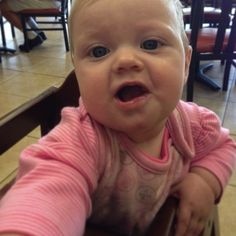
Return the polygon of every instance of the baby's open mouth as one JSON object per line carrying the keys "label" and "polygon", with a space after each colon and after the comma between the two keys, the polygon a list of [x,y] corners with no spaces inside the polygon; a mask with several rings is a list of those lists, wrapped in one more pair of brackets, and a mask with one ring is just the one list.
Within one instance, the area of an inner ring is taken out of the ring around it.
{"label": "baby's open mouth", "polygon": [[143,96],[148,93],[148,90],[144,87],[140,85],[128,85],[121,87],[116,94],[116,96],[119,100],[123,102],[127,102],[131,101],[136,98]]}

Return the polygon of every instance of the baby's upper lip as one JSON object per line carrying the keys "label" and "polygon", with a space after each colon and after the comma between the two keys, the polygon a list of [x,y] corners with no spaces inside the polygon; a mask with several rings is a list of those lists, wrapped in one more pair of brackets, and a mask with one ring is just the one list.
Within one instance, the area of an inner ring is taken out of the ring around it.
{"label": "baby's upper lip", "polygon": [[121,101],[123,102],[127,102],[133,99],[138,97],[143,96],[150,92],[148,88],[142,83],[137,81],[129,81],[131,82],[126,82],[121,84],[115,91],[115,97]]}

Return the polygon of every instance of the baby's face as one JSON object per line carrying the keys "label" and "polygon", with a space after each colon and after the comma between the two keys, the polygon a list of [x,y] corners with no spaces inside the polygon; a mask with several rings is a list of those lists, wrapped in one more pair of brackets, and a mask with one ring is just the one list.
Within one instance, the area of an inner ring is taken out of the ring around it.
{"label": "baby's face", "polygon": [[166,0],[98,0],[86,5],[73,16],[72,24],[73,60],[80,87],[81,95],[87,110],[94,119],[108,127],[125,133],[133,140],[139,142],[156,135],[163,129],[167,118],[173,110],[180,99],[185,81],[187,77],[190,58],[190,49],[184,49],[179,28],[172,5]]}

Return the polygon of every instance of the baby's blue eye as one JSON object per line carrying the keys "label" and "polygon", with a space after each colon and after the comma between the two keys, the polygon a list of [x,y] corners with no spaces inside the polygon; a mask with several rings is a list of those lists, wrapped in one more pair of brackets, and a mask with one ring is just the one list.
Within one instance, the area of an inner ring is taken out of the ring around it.
{"label": "baby's blue eye", "polygon": [[91,51],[91,56],[95,57],[96,58],[102,57],[104,56],[110,52],[109,49],[106,48],[102,46],[98,46],[94,47]]}
{"label": "baby's blue eye", "polygon": [[148,39],[150,40],[145,40],[145,41],[141,43],[141,48],[142,48],[146,50],[155,50],[158,46],[159,42],[157,40],[153,39]]}

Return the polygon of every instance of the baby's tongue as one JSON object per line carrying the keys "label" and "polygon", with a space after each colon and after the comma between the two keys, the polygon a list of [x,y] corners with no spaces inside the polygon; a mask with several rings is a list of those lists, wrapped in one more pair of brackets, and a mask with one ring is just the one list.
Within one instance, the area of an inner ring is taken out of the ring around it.
{"label": "baby's tongue", "polygon": [[118,95],[119,99],[124,102],[127,102],[132,100],[138,97],[143,95],[145,92],[143,88],[139,86],[127,86],[123,88],[122,88]]}

